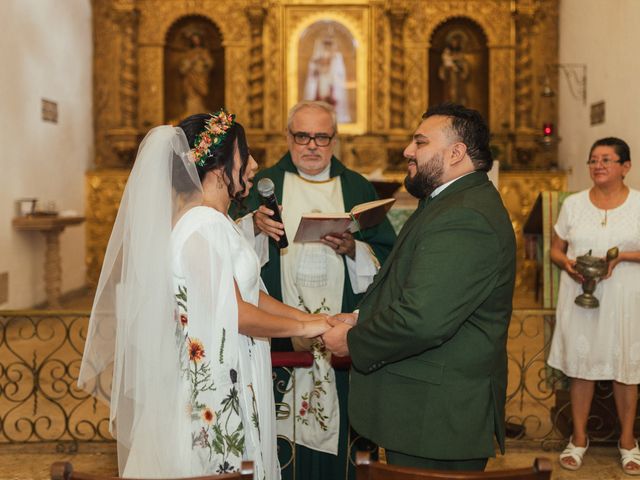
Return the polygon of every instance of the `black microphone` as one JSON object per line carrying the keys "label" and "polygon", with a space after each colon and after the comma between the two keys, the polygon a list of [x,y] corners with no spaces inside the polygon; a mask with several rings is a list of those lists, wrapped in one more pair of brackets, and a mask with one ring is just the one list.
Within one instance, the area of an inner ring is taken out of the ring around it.
{"label": "black microphone", "polygon": [[[258,181],[257,186],[261,204],[274,212],[271,218],[279,223],[283,223],[275,194],[275,187],[273,181],[268,178],[263,178]],[[285,232],[276,243],[278,248],[282,249],[288,247],[288,241]]]}

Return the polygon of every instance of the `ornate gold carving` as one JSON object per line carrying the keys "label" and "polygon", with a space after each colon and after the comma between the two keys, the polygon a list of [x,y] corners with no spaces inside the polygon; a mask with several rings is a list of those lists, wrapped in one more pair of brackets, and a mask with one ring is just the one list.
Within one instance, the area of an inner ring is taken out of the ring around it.
{"label": "ornate gold carving", "polygon": [[249,91],[248,78],[247,72],[249,71],[249,58],[247,54],[247,46],[243,45],[227,46],[226,55],[227,65],[232,65],[237,72],[236,77],[229,78],[230,85],[227,85],[227,91],[226,102],[228,107],[231,111],[235,112],[239,119],[245,119],[249,118],[249,108],[247,92]]}
{"label": "ornate gold carving", "polygon": [[286,121],[284,115],[286,111],[286,101],[283,97],[282,85],[284,85],[283,50],[281,47],[281,37],[283,29],[283,20],[282,7],[273,5],[270,9],[266,19],[266,23],[265,60],[267,65],[265,83],[266,98],[265,103],[265,129],[270,132],[279,131],[283,131]]}
{"label": "ornate gold carving", "polygon": [[390,36],[389,22],[382,8],[376,7],[372,9],[373,23],[373,35],[375,39],[372,46],[372,75],[371,116],[371,131],[376,132],[380,132],[387,129],[386,119],[388,118],[389,106],[389,89],[390,76],[389,55],[387,54],[386,41]]}
{"label": "ornate gold carving", "polygon": [[390,78],[390,128],[404,128],[405,81],[404,56],[404,23],[409,13],[405,9],[397,8],[393,8],[386,11],[389,20],[391,39],[391,48],[389,76]]}
{"label": "ornate gold carving", "polygon": [[132,2],[125,2],[115,5],[112,17],[120,30],[120,77],[119,88],[120,120],[117,127],[108,130],[107,138],[120,160],[121,164],[125,165],[133,161],[133,156],[137,148],[138,141],[137,120],[138,79],[137,74],[137,38],[138,12]]}
{"label": "ornate gold carving", "polygon": [[535,291],[535,264],[525,258],[525,252],[523,230],[523,226],[539,193],[543,191],[565,191],[567,186],[567,178],[565,172],[527,172],[501,172],[499,178],[499,190],[506,207],[509,212],[514,230],[516,234],[517,249],[516,292],[522,295],[529,295]]}
{"label": "ornate gold carving", "polygon": [[246,9],[246,14],[249,21],[251,32],[250,64],[249,67],[249,126],[253,128],[262,128],[264,123],[263,121],[264,109],[264,73],[263,40],[262,42],[264,21],[266,14],[266,9],[261,7],[253,6]]}
{"label": "ornate gold carving", "polygon": [[518,40],[516,54],[516,126],[518,130],[526,130],[533,127],[532,115],[533,105],[533,84],[533,61],[531,53],[531,39],[533,19],[530,15],[519,13],[516,18],[516,34]]}
{"label": "ornate gold carving", "polygon": [[96,286],[98,281],[106,248],[129,173],[130,169],[105,169],[88,172],[86,176],[87,207],[86,224],[87,243],[86,247],[87,283],[91,286]]}
{"label": "ornate gold carving", "polygon": [[[327,0],[92,0],[93,23],[96,40],[94,46],[94,110],[96,166],[99,170],[87,174],[88,217],[87,260],[90,279],[97,280],[103,251],[136,144],[149,128],[166,122],[165,93],[164,50],[171,27],[186,17],[199,16],[213,22],[221,33],[224,50],[225,106],[237,113],[239,120],[249,128],[249,145],[262,155],[262,165],[274,164],[286,150],[285,129],[291,87],[286,76],[292,60],[287,57],[293,32],[311,18],[340,19],[351,31],[368,60],[358,73],[358,93],[366,109],[357,115],[363,122],[358,130],[341,129],[339,154],[349,165],[364,171],[384,166],[400,175],[405,166],[401,151],[428,104],[430,39],[438,26],[450,19],[464,17],[476,23],[486,36],[489,53],[489,117],[494,143],[500,149],[502,166],[514,165],[515,151],[525,160],[520,165],[540,168],[555,162],[555,149],[540,155],[536,141],[538,117],[539,80],[546,64],[557,63],[558,1],[550,0],[351,0],[343,3]],[[556,107],[552,104],[548,121],[556,122]],[[555,74],[551,79],[552,89],[558,85]]]}

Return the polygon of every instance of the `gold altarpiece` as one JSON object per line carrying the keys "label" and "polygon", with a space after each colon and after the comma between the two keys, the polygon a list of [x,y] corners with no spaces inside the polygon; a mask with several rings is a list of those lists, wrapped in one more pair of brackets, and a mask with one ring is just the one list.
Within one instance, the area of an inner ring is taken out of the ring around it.
{"label": "gold altarpiece", "polygon": [[[543,149],[538,142],[541,122],[556,122],[556,107],[539,102],[545,66],[557,64],[558,40],[558,0],[352,0],[346,2],[315,0],[93,0],[95,167],[86,175],[87,201],[87,263],[89,284],[96,284],[113,220],[139,141],[152,126],[175,122],[195,104],[214,110],[225,104],[246,127],[253,155],[263,166],[273,164],[286,150],[285,136],[287,111],[303,90],[304,70],[313,52],[302,50],[303,33],[322,22],[331,24],[331,34],[352,50],[344,52],[348,88],[353,94],[350,113],[340,125],[338,157],[363,174],[381,168],[388,177],[401,178],[406,167],[401,153],[426,106],[458,94],[470,105],[486,114],[493,134],[492,144],[503,171],[512,169],[502,190],[517,230],[521,228],[522,210],[539,191],[564,182],[562,173],[539,173],[533,176],[521,169],[543,170],[557,164],[555,147]],[[457,84],[437,85],[452,81],[450,72],[456,72]],[[518,282],[523,287],[531,282],[520,275]],[[558,79],[552,73],[551,86],[555,89]],[[459,82],[463,81],[466,91],[460,95]]]}

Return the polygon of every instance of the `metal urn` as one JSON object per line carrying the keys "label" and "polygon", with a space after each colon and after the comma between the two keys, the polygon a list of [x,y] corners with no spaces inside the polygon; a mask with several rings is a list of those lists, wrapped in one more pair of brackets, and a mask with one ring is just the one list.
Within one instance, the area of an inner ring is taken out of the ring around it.
{"label": "metal urn", "polygon": [[608,273],[608,263],[616,258],[619,252],[617,247],[613,247],[607,251],[606,258],[592,256],[590,251],[585,255],[577,257],[575,269],[582,275],[584,279],[582,283],[582,287],[583,293],[576,297],[575,302],[578,305],[585,308],[599,308],[599,300],[593,294],[595,290],[598,279],[604,276]]}

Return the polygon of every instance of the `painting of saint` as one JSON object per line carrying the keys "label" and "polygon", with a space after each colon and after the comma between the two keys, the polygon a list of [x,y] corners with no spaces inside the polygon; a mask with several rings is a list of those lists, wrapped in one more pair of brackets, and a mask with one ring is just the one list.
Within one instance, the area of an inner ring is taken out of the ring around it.
{"label": "painting of saint", "polygon": [[299,56],[299,67],[298,84],[299,100],[322,100],[334,106],[338,122],[343,123],[355,122],[357,114],[356,103],[356,42],[348,29],[337,21],[322,20],[312,24],[302,32],[298,46]]}

